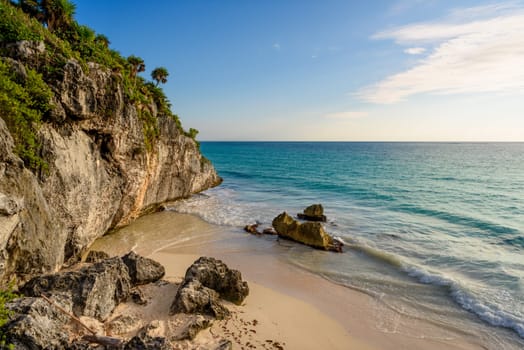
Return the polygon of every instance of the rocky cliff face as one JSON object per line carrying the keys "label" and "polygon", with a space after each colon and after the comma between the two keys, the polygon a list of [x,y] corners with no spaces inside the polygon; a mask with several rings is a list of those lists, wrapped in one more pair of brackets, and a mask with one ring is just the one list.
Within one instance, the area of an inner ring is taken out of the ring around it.
{"label": "rocky cliff face", "polygon": [[[185,197],[219,184],[220,180],[211,164],[202,157],[194,140],[184,135],[171,117],[159,114],[155,104],[137,107],[126,98],[120,74],[92,64],[83,69],[75,60],[69,60],[63,68],[63,76],[52,85],[55,94],[52,113],[38,132],[42,148],[42,157],[49,164],[49,169],[36,174],[25,168],[23,163],[15,154],[13,140],[4,122],[0,117],[0,280],[5,280],[15,273],[22,281],[36,274],[55,270],[68,261],[77,259],[92,242],[109,230],[126,224],[145,211],[163,202]],[[141,108],[146,108],[154,119],[158,135],[153,141],[146,140],[144,130],[147,126],[140,116]]]}

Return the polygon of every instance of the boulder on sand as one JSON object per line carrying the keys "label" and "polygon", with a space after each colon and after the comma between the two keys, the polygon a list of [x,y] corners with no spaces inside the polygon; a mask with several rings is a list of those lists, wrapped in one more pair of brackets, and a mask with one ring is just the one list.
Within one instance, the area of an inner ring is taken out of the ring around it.
{"label": "boulder on sand", "polygon": [[304,209],[303,213],[299,213],[297,214],[298,218],[309,221],[315,221],[326,222],[327,218],[326,217],[323,213],[323,206],[320,204],[313,204]]}
{"label": "boulder on sand", "polygon": [[165,268],[159,263],[151,259],[143,257],[132,251],[122,257],[122,260],[127,267],[129,271],[129,275],[131,279],[131,283],[134,285],[140,285],[149,283],[154,282],[161,279],[165,274]]}
{"label": "boulder on sand", "polygon": [[229,311],[220,302],[220,298],[230,301],[236,304],[240,304],[250,292],[246,281],[242,281],[241,275],[239,271],[228,268],[222,261],[208,257],[201,257],[187,269],[184,280],[178,290],[171,307],[171,313],[196,313],[213,316],[218,319],[223,319],[229,315]]}
{"label": "boulder on sand", "polygon": [[249,288],[247,282],[243,281],[240,272],[234,269],[230,269],[220,260],[209,257],[201,257],[191,265],[187,270],[185,276],[185,280],[198,280],[202,285],[219,293],[221,298],[232,302],[238,305],[245,299],[249,292]]}
{"label": "boulder on sand", "polygon": [[173,314],[179,313],[208,315],[218,319],[223,319],[229,316],[229,310],[221,304],[219,294],[215,291],[202,285],[198,280],[186,280],[179,288],[170,309],[170,313]]}

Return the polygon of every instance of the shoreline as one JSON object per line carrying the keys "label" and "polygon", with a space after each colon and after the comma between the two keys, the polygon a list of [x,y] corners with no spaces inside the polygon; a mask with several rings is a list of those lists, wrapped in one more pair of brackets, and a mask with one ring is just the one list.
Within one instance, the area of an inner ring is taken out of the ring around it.
{"label": "shoreline", "polygon": [[[250,348],[249,344],[258,348],[277,348],[279,344],[285,349],[318,349],[322,348],[333,349],[378,350],[378,349],[350,335],[339,322],[331,318],[313,305],[294,297],[285,294],[243,277],[249,284],[250,292],[240,307],[231,303],[225,303],[232,313],[232,317],[225,321],[215,321],[211,328],[202,332],[196,337],[205,338],[212,336],[222,336],[230,339],[233,343],[233,348]],[[185,274],[185,269],[198,259],[199,255],[187,254],[175,254],[161,251],[152,254],[148,257],[159,262],[166,267],[165,279],[177,281]],[[226,262],[230,268],[239,268]],[[315,334],[315,337],[307,337],[306,334]]]}
{"label": "shoreline", "polygon": [[[442,349],[459,350],[483,349],[482,344],[475,344],[472,339],[467,339],[465,335],[453,334],[423,320],[400,320],[401,315],[396,320],[397,324],[385,323],[379,327],[376,323],[381,317],[381,313],[389,312],[381,302],[368,294],[336,284],[324,278],[264,255],[249,256],[237,253],[219,252],[212,253],[203,246],[202,254],[193,254],[190,249],[173,247],[165,249],[152,254],[149,258],[165,261],[165,267],[169,264],[170,257],[174,262],[181,256],[190,256],[196,258],[201,255],[212,256],[225,262],[229,267],[240,270],[243,277],[250,285],[254,283],[271,291],[276,295],[304,303],[314,308],[325,317],[336,322],[352,340],[348,345],[355,343],[361,344],[355,349],[374,349],[395,350],[400,348],[405,349],[419,349],[438,350]],[[292,307],[283,307],[278,310],[281,314],[295,313],[299,319],[301,314]],[[424,334],[447,334],[445,336],[430,338]],[[262,304],[261,309],[271,306]],[[289,325],[283,324],[284,332]],[[401,325],[403,330],[396,329]],[[279,314],[273,314],[274,318]],[[415,334],[420,334],[418,338]]]}
{"label": "shoreline", "polygon": [[[296,315],[295,319],[311,319],[314,313],[314,318],[334,322],[339,327],[329,327],[328,332],[334,332],[330,337],[336,338],[350,349],[445,349],[486,349],[474,339],[475,335],[448,329],[421,319],[409,319],[388,309],[376,298],[362,292],[339,285],[324,278],[284,262],[277,254],[270,254],[262,246],[274,243],[250,235],[228,232],[222,227],[210,224],[193,215],[166,211],[144,217],[117,233],[103,238],[93,244],[91,250],[105,250],[112,255],[121,254],[124,250],[134,249],[138,252],[162,263],[172,278],[182,278],[188,266],[200,256],[211,256],[224,261],[229,267],[241,271],[243,278],[255,287],[254,295],[273,295],[273,299],[289,300],[289,305],[302,305],[299,307],[286,307],[286,303],[276,310],[272,309],[271,298],[258,297],[251,300],[249,295],[246,304],[260,302],[255,311],[260,312],[269,320],[279,320],[279,332],[283,334],[296,334],[293,324],[285,320],[286,315]],[[286,343],[291,350],[293,342],[300,342],[304,335],[290,338]],[[307,310],[306,315],[301,314],[302,309]],[[244,244],[242,240],[254,240]],[[166,232],[170,232],[170,237],[166,237]],[[249,312],[240,308],[239,312]],[[321,327],[318,323],[313,329]],[[147,238],[143,233],[148,232]]]}

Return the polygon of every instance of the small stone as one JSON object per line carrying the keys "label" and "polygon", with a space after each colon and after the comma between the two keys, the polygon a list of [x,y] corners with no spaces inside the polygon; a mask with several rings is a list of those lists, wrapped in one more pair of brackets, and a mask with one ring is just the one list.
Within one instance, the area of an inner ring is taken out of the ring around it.
{"label": "small stone", "polygon": [[259,235],[260,233],[257,229],[259,225],[258,223],[254,223],[256,224],[252,224],[246,225],[243,230],[249,233]]}

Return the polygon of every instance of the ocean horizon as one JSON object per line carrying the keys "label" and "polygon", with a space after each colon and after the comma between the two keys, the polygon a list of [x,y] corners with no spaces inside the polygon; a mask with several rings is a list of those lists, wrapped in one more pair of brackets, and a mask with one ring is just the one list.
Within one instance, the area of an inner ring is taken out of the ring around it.
{"label": "ocean horizon", "polygon": [[[201,142],[202,153],[212,161],[224,181],[222,185],[178,203],[175,211],[197,215],[211,223],[239,230],[246,224],[257,222],[263,227],[269,227],[273,218],[284,211],[294,215],[310,204],[322,202],[328,219],[325,230],[347,242],[343,255],[312,250],[298,245],[289,250],[287,262],[337,283],[373,296],[392,314],[399,313],[410,318],[422,318],[449,328],[478,335],[493,349],[517,349],[524,346],[524,198],[524,144],[519,142],[392,142],[223,141],[210,142]],[[385,332],[391,331],[390,320],[381,325]]]}

